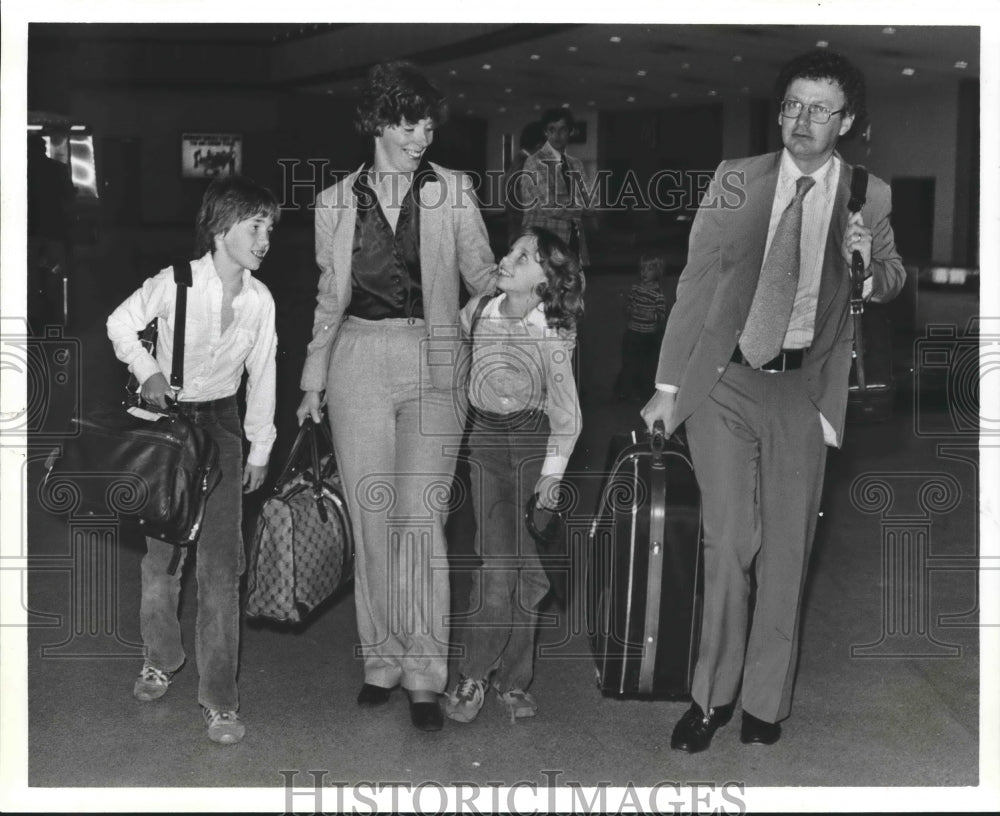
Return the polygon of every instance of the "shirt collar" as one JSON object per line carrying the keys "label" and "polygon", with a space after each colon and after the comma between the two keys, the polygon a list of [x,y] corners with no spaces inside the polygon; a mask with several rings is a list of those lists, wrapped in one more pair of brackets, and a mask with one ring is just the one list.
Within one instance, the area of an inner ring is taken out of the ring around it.
{"label": "shirt collar", "polygon": [[[355,179],[352,188],[361,208],[369,208],[374,206],[376,199],[369,176],[374,163],[370,160],[363,165]],[[440,180],[425,154],[414,172],[413,180],[407,195],[417,192],[428,182]]]}
{"label": "shirt collar", "polygon": [[[828,196],[833,188],[833,183],[836,178],[836,174],[839,168],[839,158],[834,152],[824,164],[815,171],[808,175],[815,180],[817,188],[824,197]],[[779,186],[793,186],[799,177],[804,175],[795,163],[789,151],[785,148],[782,152],[778,182]]]}
{"label": "shirt collar", "polygon": [[[529,312],[523,319],[525,324],[544,329],[548,327],[548,323],[544,311],[543,303],[539,303],[536,307]],[[500,311],[501,305],[507,297],[507,293],[501,293],[495,300],[492,315],[496,317],[502,316]]]}
{"label": "shirt collar", "polygon": [[[200,269],[203,269],[209,280],[216,279],[221,281],[221,277],[218,272],[215,266],[211,250],[200,259],[196,263]],[[242,284],[241,289],[237,296],[241,295],[250,290],[250,281],[253,275],[248,269],[242,268],[241,277]],[[195,268],[193,265],[193,274]]]}

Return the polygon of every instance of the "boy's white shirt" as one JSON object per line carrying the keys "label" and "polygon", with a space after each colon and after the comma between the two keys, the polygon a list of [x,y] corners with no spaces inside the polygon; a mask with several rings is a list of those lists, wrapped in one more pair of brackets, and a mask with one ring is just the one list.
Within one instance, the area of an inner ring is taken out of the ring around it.
{"label": "boy's white shirt", "polygon": [[[247,464],[266,466],[276,435],[274,420],[276,397],[276,339],[274,302],[269,290],[246,269],[242,271],[243,286],[233,300],[233,319],[225,332],[221,332],[222,283],[209,253],[192,262],[192,286],[188,294],[185,340],[184,385],[176,396],[181,401],[203,402],[234,395],[238,390],[244,368],[249,374],[244,432],[251,444]],[[141,384],[155,373],[162,373],[169,379],[172,363],[175,293],[172,267],[148,279],[108,317],[107,329],[117,357],[125,363]],[[155,358],[145,350],[137,335],[154,318],[158,318],[158,340]]]}

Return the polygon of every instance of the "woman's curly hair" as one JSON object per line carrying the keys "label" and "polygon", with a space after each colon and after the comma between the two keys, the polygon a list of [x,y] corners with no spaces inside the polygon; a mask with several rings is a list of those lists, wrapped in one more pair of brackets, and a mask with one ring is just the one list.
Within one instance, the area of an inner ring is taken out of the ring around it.
{"label": "woman's curly hair", "polygon": [[359,133],[364,136],[379,136],[385,127],[398,125],[404,121],[414,124],[422,119],[429,118],[438,126],[447,120],[447,104],[443,92],[422,74],[413,63],[406,61],[394,61],[375,65],[371,70],[357,110],[355,124]]}
{"label": "woman's curly hair", "polygon": [[583,298],[585,287],[584,277],[578,258],[561,238],[548,230],[537,227],[528,227],[523,234],[535,237],[539,262],[545,273],[547,283],[539,285],[539,291],[545,316],[549,327],[556,329],[575,330],[584,313],[584,302]]}

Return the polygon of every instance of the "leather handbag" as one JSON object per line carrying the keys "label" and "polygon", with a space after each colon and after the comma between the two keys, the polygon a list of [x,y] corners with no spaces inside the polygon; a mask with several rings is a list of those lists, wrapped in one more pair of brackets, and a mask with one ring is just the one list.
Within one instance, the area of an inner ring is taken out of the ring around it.
{"label": "leather handbag", "polygon": [[[139,404],[138,384],[132,376],[122,405],[99,407],[85,416],[73,418],[74,434],[61,448],[54,449],[48,458],[41,493],[42,504],[55,513],[71,511],[79,515],[137,518],[144,534],[177,546],[168,570],[173,575],[179,562],[181,547],[194,547],[199,538],[208,495],[221,479],[218,445],[200,428],[174,406],[164,410]],[[184,332],[187,290],[191,285],[191,265],[184,261],[173,266],[177,290],[171,385],[180,388],[183,382]],[[155,320],[139,335],[149,351],[156,352]]]}
{"label": "leather handbag", "polygon": [[[308,417],[300,429],[273,495],[263,503],[250,556],[245,613],[250,617],[261,617],[284,623],[301,623],[319,606],[350,582],[353,576],[354,542],[350,518],[332,453],[320,458],[317,435],[323,433],[332,451],[328,426],[321,422],[319,427]],[[309,463],[303,469],[299,463],[307,453]]]}
{"label": "leather handbag", "polygon": [[566,491],[560,489],[557,507],[552,508],[538,507],[539,493],[533,493],[527,503],[524,514],[525,525],[536,545],[539,559],[546,573],[552,596],[562,609],[566,609],[567,603],[569,578],[572,567],[572,560],[567,548],[565,525],[565,511],[570,503],[571,495]]}

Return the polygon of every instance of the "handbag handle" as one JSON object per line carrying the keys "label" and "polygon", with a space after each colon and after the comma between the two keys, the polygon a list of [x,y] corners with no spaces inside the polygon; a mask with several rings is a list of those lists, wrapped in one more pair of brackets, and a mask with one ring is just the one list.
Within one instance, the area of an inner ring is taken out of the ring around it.
{"label": "handbag handle", "polygon": [[536,542],[545,549],[551,548],[558,542],[559,528],[562,521],[562,513],[556,510],[541,509],[550,516],[542,529],[538,528],[535,522],[535,514],[538,509],[537,504],[539,497],[538,493],[533,493],[526,505],[524,520],[529,533]]}

